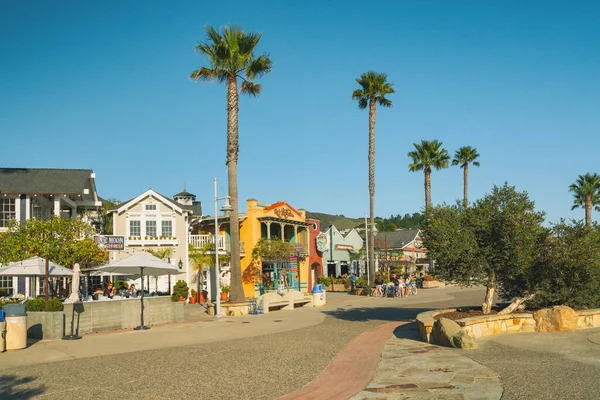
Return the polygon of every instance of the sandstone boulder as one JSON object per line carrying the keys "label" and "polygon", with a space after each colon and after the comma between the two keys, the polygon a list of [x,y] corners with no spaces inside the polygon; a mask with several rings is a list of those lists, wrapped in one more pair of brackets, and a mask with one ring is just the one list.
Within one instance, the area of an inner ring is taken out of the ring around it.
{"label": "sandstone boulder", "polygon": [[455,321],[446,318],[442,318],[433,324],[431,335],[433,338],[435,343],[439,345],[449,347],[454,347],[452,337],[463,330],[461,328]]}
{"label": "sandstone boulder", "polygon": [[461,330],[452,337],[452,341],[453,347],[464,349],[477,349],[478,347],[477,343],[473,337],[469,336],[465,331]]}
{"label": "sandstone boulder", "polygon": [[536,311],[533,315],[536,322],[536,331],[541,332],[567,332],[576,330],[578,325],[578,313],[568,306],[554,306],[556,307]]}

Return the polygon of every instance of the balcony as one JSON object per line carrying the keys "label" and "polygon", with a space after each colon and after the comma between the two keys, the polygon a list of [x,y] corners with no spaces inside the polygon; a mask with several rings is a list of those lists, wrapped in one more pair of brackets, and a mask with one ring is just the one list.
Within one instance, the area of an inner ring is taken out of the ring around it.
{"label": "balcony", "polygon": [[[189,235],[189,243],[193,245],[194,248],[202,248],[205,244],[214,242],[213,235]],[[218,249],[220,254],[224,254],[230,251],[230,243],[226,242],[225,235],[219,235],[218,240]],[[240,242],[240,255],[243,256],[245,255],[245,242]]]}
{"label": "balcony", "polygon": [[[214,235],[189,235],[189,243],[193,245],[194,248],[201,248],[208,243],[214,243]],[[224,233],[223,235],[219,235],[218,240],[217,247],[219,251],[225,251],[226,247],[225,248],[226,239]]]}

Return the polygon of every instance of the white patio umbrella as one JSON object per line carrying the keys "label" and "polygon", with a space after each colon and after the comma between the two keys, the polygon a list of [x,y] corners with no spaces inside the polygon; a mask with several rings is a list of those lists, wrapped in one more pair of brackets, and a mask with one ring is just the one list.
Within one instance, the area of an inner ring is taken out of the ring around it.
{"label": "white patio umbrella", "polygon": [[[7,265],[0,268],[0,276],[19,276],[34,277],[45,276],[45,269],[46,263],[45,259],[37,256],[35,256],[24,260],[16,262],[11,262]],[[49,260],[49,277],[57,277],[72,276],[73,274],[72,270],[59,265]]]}
{"label": "white patio umbrella", "polygon": [[[0,269],[0,276],[45,276],[45,259],[36,256],[25,260],[16,262],[11,262],[7,265],[1,268]],[[63,267],[51,261],[49,263],[49,276],[72,276],[73,272],[71,269]]]}
{"label": "white patio umbrella", "polygon": [[78,263],[75,263],[73,271],[73,275],[71,285],[71,292],[69,298],[64,302],[70,303],[74,303],[79,301],[80,272],[80,268]]}
{"label": "white patio umbrella", "polygon": [[111,262],[103,266],[96,268],[97,271],[122,275],[137,275],[141,276],[141,324],[134,330],[143,330],[150,329],[144,323],[144,292],[143,279],[144,275],[159,276],[172,274],[175,275],[181,273],[178,268],[162,260],[147,252],[137,252],[132,255],[122,259]]}

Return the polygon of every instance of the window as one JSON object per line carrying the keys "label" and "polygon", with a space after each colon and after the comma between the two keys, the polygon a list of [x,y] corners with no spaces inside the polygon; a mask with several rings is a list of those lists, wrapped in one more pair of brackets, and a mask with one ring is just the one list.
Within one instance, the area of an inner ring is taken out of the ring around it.
{"label": "window", "polygon": [[36,202],[32,202],[31,205],[31,218],[43,219],[43,210],[41,206]]}
{"label": "window", "polygon": [[152,237],[156,237],[157,235],[157,230],[156,221],[152,221],[148,220],[150,221],[146,221],[146,236]]}
{"label": "window", "polygon": [[7,296],[12,295],[13,291],[13,277],[5,276],[0,276],[0,297],[3,296]]}
{"label": "window", "polygon": [[172,221],[170,220],[163,220],[161,223],[161,236],[170,237],[172,237]]}
{"label": "window", "polygon": [[141,236],[141,225],[140,220],[130,220],[129,235],[130,236]]}
{"label": "window", "polygon": [[9,221],[16,219],[15,204],[15,199],[2,198],[0,201],[0,227],[7,227]]}
{"label": "window", "polygon": [[155,204],[146,204],[145,206],[145,210],[148,211],[156,211],[157,209],[157,205]]}

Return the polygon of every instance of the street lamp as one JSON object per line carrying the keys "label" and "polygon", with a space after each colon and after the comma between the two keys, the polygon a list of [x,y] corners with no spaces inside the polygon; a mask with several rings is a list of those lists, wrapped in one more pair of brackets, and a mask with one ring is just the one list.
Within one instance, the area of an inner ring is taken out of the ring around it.
{"label": "street lamp", "polygon": [[216,289],[216,297],[215,316],[220,316],[220,309],[221,305],[220,294],[221,289],[220,280],[220,269],[218,253],[218,239],[219,235],[218,212],[218,200],[225,200],[225,203],[221,209],[224,213],[231,212],[233,209],[229,202],[230,196],[218,197],[217,192],[217,178],[214,178],[214,217],[215,233],[214,238],[215,260]]}
{"label": "street lamp", "polygon": [[178,266],[180,270],[181,270],[183,266],[183,261],[182,263],[181,257],[178,263]]}

